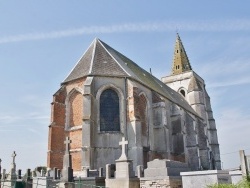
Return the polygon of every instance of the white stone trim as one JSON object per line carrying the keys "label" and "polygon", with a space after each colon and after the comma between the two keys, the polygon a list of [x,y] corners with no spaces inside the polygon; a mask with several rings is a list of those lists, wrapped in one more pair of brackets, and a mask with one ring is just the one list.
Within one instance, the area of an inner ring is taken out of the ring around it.
{"label": "white stone trim", "polygon": [[92,53],[92,57],[90,66],[89,73],[90,75],[92,73],[93,65],[95,52],[96,48],[97,38],[94,40],[94,45]]}
{"label": "white stone trim", "polygon": [[79,87],[75,87],[74,89],[73,87],[71,91],[70,89],[70,91],[67,95],[65,102],[66,107],[65,114],[65,129],[66,131],[70,131],[72,129],[77,129],[79,128],[76,128],[80,126],[75,126],[75,128],[71,128],[70,123],[69,125],[70,117],[70,98],[72,95],[73,94],[76,92],[77,92],[83,95],[83,89]]}
{"label": "white stone trim", "polygon": [[120,88],[113,84],[109,83],[109,84],[102,85],[98,90],[96,95],[97,113],[97,119],[98,133],[106,133],[106,132],[104,132],[100,131],[100,97],[103,91],[105,91],[107,89],[112,89],[116,91],[118,95],[119,99],[119,103],[120,119],[120,132],[115,131],[111,131],[107,132],[107,133],[124,133],[125,127],[125,109],[126,111],[125,104],[125,100],[123,92]]}
{"label": "white stone trim", "polygon": [[106,51],[113,59],[124,72],[127,73],[128,76],[132,76],[124,69],[124,66],[123,68],[119,62],[118,62],[116,58],[114,58],[114,56],[107,50],[105,46],[103,46],[103,45],[100,41],[99,43],[101,44]]}
{"label": "white stone trim", "polygon": [[81,147],[80,149],[70,149],[70,152],[78,152],[82,151]]}
{"label": "white stone trim", "polygon": [[82,125],[76,125],[78,126],[73,126],[68,128],[67,131],[72,131],[81,130],[82,129]]}

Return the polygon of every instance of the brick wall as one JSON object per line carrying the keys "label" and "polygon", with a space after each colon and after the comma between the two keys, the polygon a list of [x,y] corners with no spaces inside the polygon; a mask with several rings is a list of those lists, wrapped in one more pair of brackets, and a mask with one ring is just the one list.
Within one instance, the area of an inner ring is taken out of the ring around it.
{"label": "brick wall", "polygon": [[83,111],[83,99],[82,94],[76,91],[70,96],[69,105],[70,117],[69,122],[70,126],[75,126],[82,125]]}
{"label": "brick wall", "polygon": [[[73,89],[77,87],[81,89],[83,86],[85,79],[80,79],[75,81],[68,83],[64,85],[55,93],[53,97],[53,101],[51,104],[51,123],[49,127],[48,150],[47,161],[47,165],[50,169],[55,167],[59,169],[63,169],[63,157],[65,150],[65,146],[64,141],[66,136],[69,136],[72,141],[70,145],[71,152],[72,158],[72,166],[75,171],[81,169],[81,157],[82,135],[82,129],[74,130],[69,132],[65,131],[66,117],[66,98],[69,93]],[[82,125],[83,103],[82,93],[76,91],[72,93],[69,99],[69,105],[71,109],[69,110],[70,114],[68,114],[70,119],[69,120],[71,126],[75,126]]]}

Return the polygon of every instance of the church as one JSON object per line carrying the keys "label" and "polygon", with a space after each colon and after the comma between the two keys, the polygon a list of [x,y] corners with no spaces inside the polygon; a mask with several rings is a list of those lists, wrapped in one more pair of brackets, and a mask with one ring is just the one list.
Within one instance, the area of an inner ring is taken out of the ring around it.
{"label": "church", "polygon": [[171,75],[163,77],[160,80],[139,66],[130,59],[99,39],[94,40],[63,82],[58,90],[53,96],[53,100],[51,104],[51,123],[49,127],[47,162],[47,167],[62,169],[65,146],[64,141],[67,136],[72,140],[70,147],[70,153],[72,157],[72,167],[75,173],[87,168],[92,169],[105,168],[105,164],[114,164],[121,154],[119,143],[124,136],[128,143],[126,150],[129,159],[133,160],[133,170],[139,165],[147,167],[147,162],[157,159],[168,159],[187,163],[191,170],[221,169],[220,153],[216,126],[210,102],[210,98],[205,87],[205,82],[197,73],[193,71],[179,34],[177,34],[172,65]]}

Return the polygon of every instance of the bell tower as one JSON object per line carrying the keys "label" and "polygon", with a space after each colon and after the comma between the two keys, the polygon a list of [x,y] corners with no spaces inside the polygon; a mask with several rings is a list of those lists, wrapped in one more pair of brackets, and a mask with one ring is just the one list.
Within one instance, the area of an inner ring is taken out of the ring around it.
{"label": "bell tower", "polygon": [[179,34],[177,33],[176,41],[175,46],[173,61],[172,72],[173,75],[181,74],[181,73],[192,70],[191,66],[189,62],[189,60],[183,45],[180,38]]}
{"label": "bell tower", "polygon": [[173,58],[171,75],[162,78],[162,82],[164,83],[177,92],[184,98],[200,117],[202,121],[202,126],[204,126],[204,135],[199,137],[204,137],[203,140],[206,139],[207,141],[199,145],[200,149],[199,150],[201,161],[203,156],[208,156],[209,160],[209,169],[221,169],[220,153],[216,126],[211,106],[210,99],[205,87],[205,82],[198,74],[193,71],[183,44],[178,33],[177,33],[175,45]]}

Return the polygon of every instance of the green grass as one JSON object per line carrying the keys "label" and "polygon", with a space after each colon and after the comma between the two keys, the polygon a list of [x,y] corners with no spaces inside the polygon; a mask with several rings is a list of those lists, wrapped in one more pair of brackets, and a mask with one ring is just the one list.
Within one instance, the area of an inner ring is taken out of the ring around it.
{"label": "green grass", "polygon": [[235,184],[216,184],[207,186],[207,188],[250,188],[250,179],[245,179],[239,182],[240,183],[233,185]]}

